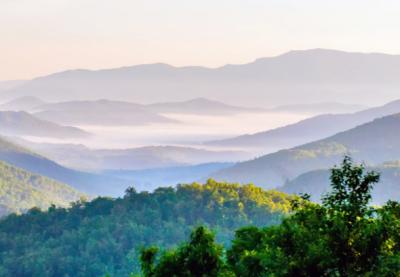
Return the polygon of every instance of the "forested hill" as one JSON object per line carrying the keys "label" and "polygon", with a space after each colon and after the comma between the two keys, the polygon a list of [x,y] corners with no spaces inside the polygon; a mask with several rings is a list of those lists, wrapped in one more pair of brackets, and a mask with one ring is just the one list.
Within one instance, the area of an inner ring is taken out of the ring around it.
{"label": "forested hill", "polygon": [[112,276],[129,276],[130,271],[138,271],[138,254],[142,246],[158,244],[163,247],[170,247],[184,240],[195,226],[203,224],[215,230],[219,241],[226,244],[232,238],[234,230],[239,227],[249,225],[264,226],[279,223],[283,214],[289,213],[291,200],[295,197],[276,191],[266,191],[252,185],[241,186],[236,184],[218,183],[210,180],[205,184],[180,185],[176,188],[160,188],[151,193],[145,192],[138,193],[133,189],[128,189],[125,196],[117,199],[105,198],[98,198],[90,202],[76,202],[71,208],[50,208],[46,213],[34,209],[22,215],[11,215],[0,222],[0,276],[104,276],[107,272]]}
{"label": "forested hill", "polygon": [[34,174],[1,161],[0,162],[0,217],[13,212],[21,213],[33,207],[37,207],[42,209],[46,209],[53,204],[59,206],[68,206],[72,201],[76,201],[85,196],[83,193],[81,193],[69,186],[39,175]]}

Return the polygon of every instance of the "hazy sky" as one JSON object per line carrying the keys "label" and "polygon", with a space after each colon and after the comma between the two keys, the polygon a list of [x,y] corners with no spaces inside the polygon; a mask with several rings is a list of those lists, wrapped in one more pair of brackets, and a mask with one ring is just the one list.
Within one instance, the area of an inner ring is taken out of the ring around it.
{"label": "hazy sky", "polygon": [[104,68],[145,63],[163,62],[175,65],[202,65],[214,67],[229,63],[245,63],[260,57],[275,55],[293,49],[328,48],[367,52],[381,52],[400,54],[400,1],[396,0],[234,0],[33,0],[0,0],[0,80],[30,78],[57,71],[78,68]]}

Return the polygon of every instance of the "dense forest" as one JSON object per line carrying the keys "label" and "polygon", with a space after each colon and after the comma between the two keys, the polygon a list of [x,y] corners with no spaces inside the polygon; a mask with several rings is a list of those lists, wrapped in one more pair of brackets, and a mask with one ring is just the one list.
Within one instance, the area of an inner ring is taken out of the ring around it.
{"label": "dense forest", "polygon": [[0,276],[139,276],[150,277],[173,276],[337,276],[400,276],[400,206],[398,202],[390,201],[381,206],[370,206],[373,185],[379,182],[380,176],[377,172],[366,172],[365,168],[346,157],[341,166],[331,169],[331,191],[323,196],[320,204],[309,201],[309,195],[293,196],[276,191],[265,191],[257,186],[222,183],[210,180],[205,184],[194,183],[170,188],[160,188],[152,192],[138,192],[133,188],[128,188],[123,198],[97,198],[91,201],[81,200],[73,203],[70,208],[58,208],[52,205],[46,212],[34,207],[23,215],[12,214],[0,220]]}
{"label": "dense forest", "polygon": [[236,229],[247,225],[262,226],[276,225],[281,222],[282,216],[290,212],[292,201],[299,198],[275,191],[265,191],[253,185],[243,185],[220,183],[210,180],[205,184],[180,185],[175,188],[160,188],[151,193],[147,192],[138,193],[130,187],[123,198],[98,198],[88,202],[82,201],[74,202],[70,208],[57,208],[53,206],[46,211],[35,208],[22,215],[10,215],[0,221],[0,276],[103,276],[107,274],[111,276],[128,276],[133,272],[140,272],[139,254],[142,247],[157,245],[164,249],[176,246],[187,238],[193,229],[201,225],[206,226],[214,231],[218,242],[228,247]]}
{"label": "dense forest", "polygon": [[[191,235],[189,241],[175,249],[164,251],[159,255],[156,246],[141,250],[142,274],[147,277],[176,276],[318,276],[400,276],[400,203],[391,201],[380,207],[369,206],[373,185],[379,181],[379,174],[372,172],[365,173],[363,167],[352,163],[351,159],[346,157],[341,167],[333,169],[331,173],[331,192],[324,196],[321,205],[306,201],[291,201],[294,212],[283,220],[279,225],[261,228],[253,227],[245,227],[237,230],[231,246],[227,250],[215,241],[214,234],[203,227],[198,227]],[[304,194],[303,199],[307,200],[308,196]]]}

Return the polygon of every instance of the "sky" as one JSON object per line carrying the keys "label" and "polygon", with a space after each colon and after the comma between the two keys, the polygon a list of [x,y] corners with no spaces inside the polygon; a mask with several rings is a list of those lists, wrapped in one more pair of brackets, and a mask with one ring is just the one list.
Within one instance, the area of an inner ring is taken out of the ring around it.
{"label": "sky", "polygon": [[319,48],[325,48],[359,52],[380,52],[400,55],[400,1],[396,0],[221,0],[8,0],[0,0],[0,80],[28,79],[64,70],[81,68],[92,69],[108,68],[147,63],[163,62],[177,66],[194,65],[216,67],[226,64],[237,64],[250,62],[261,57],[274,56],[292,50]]}

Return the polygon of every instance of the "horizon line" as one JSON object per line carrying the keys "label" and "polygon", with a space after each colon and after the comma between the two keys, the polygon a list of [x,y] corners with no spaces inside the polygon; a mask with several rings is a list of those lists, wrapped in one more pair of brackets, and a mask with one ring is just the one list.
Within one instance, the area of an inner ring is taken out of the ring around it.
{"label": "horizon line", "polygon": [[143,66],[149,66],[160,65],[177,69],[181,69],[196,68],[210,70],[216,70],[231,66],[239,66],[251,64],[264,59],[269,59],[281,57],[291,53],[300,52],[319,51],[336,52],[348,54],[378,55],[393,56],[400,56],[400,54],[394,54],[382,52],[373,52],[351,51],[328,48],[320,48],[312,48],[296,50],[288,50],[276,55],[259,57],[252,60],[248,62],[242,63],[233,64],[227,63],[223,65],[214,67],[209,66],[197,65],[189,65],[179,66],[164,62],[142,63],[135,64],[129,65],[124,65],[116,67],[102,68],[74,68],[51,72],[31,78],[23,79],[25,78],[8,79],[0,80],[0,82],[11,82],[26,81],[30,81],[41,78],[60,74],[77,71],[96,72],[107,71],[130,68],[138,67]]}

